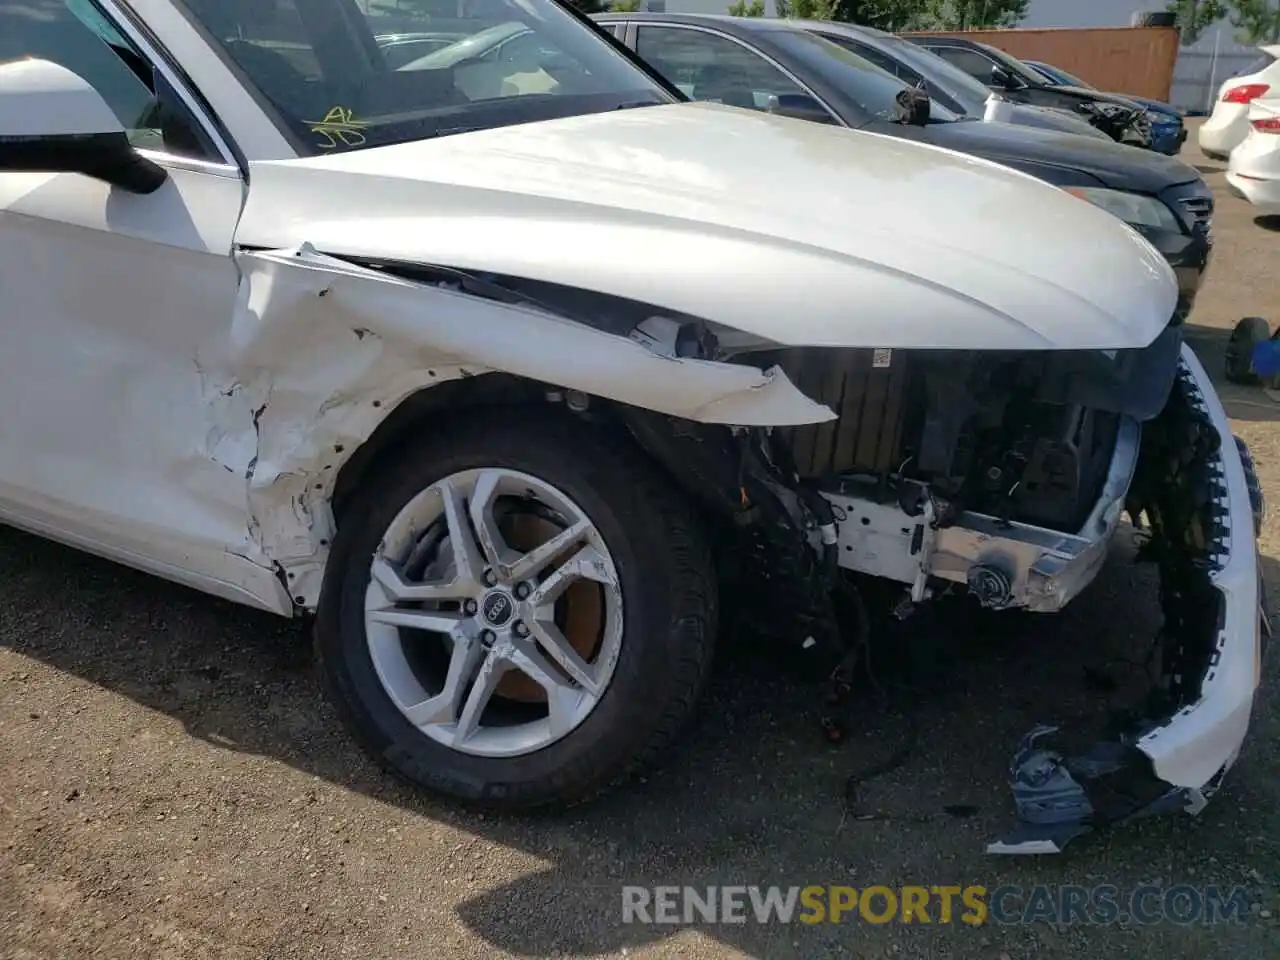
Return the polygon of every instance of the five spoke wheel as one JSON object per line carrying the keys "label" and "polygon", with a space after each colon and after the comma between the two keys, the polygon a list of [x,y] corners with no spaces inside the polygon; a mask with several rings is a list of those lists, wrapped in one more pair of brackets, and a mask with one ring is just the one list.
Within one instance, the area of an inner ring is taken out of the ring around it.
{"label": "five spoke wheel", "polygon": [[490,468],[452,474],[427,488],[404,507],[392,523],[372,561],[365,605],[366,634],[374,668],[392,702],[418,730],[451,749],[479,756],[510,757],[538,750],[567,735],[591,713],[607,689],[621,650],[623,627],[622,597],[614,561],[594,524],[568,496],[544,481],[513,470]]}

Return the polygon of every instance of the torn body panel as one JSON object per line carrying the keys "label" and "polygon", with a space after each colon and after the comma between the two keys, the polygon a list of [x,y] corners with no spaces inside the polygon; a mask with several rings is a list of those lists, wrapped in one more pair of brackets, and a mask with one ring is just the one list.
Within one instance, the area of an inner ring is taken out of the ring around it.
{"label": "torn body panel", "polygon": [[1198,815],[1237,759],[1248,728],[1261,675],[1263,633],[1267,626],[1262,601],[1256,520],[1264,505],[1250,491],[1257,486],[1246,447],[1231,435],[1229,421],[1199,360],[1184,346],[1175,389],[1168,407],[1151,431],[1129,511],[1145,514],[1151,524],[1150,556],[1158,564],[1165,621],[1159,639],[1160,675],[1139,715],[1111,738],[1076,756],[1054,748],[1047,741],[1057,728],[1040,725],[1023,740],[1010,769],[1019,822],[1018,829],[987,848],[1001,854],[1056,853],[1078,835],[1133,817],[1178,810]]}
{"label": "torn body panel", "polygon": [[245,481],[251,538],[262,559],[282,573],[295,603],[308,608],[315,605],[334,524],[329,505],[339,468],[394,408],[417,391],[448,381],[497,371],[695,422],[759,426],[818,423],[835,418],[831,410],[806,398],[779,370],[666,355],[629,338],[603,332],[526,305],[495,302],[328,257],[307,249],[239,253],[242,282],[226,351],[206,351],[196,358],[210,420],[206,434],[208,455]]}

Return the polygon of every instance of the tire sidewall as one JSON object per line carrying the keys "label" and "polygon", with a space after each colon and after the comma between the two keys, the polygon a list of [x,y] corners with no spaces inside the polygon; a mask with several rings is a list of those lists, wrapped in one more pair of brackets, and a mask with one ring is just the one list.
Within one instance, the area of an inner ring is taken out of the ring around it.
{"label": "tire sidewall", "polygon": [[[541,802],[556,798],[542,794],[572,789],[573,779],[598,776],[600,769],[617,767],[620,773],[651,733],[667,698],[668,664],[676,662],[685,627],[675,609],[670,559],[661,529],[637,510],[638,503],[609,458],[593,459],[592,428],[582,425],[584,442],[548,444],[540,433],[475,430],[476,441],[462,435],[402,461],[374,487],[335,537],[317,628],[317,643],[326,678],[365,746],[397,772],[419,785],[469,799]],[[623,629],[620,653],[608,687],[591,713],[571,733],[535,752],[511,758],[477,757],[452,750],[415,729],[390,699],[377,676],[368,649],[364,607],[371,560],[392,520],[414,496],[450,474],[487,467],[522,471],[552,485],[574,502],[595,526],[613,559],[622,594]]]}

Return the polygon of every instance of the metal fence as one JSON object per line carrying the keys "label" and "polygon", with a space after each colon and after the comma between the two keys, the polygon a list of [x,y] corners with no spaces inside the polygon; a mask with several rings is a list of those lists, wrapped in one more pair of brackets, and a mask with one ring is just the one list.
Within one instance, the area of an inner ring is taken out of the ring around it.
{"label": "metal fence", "polygon": [[1221,52],[1183,49],[1180,53],[1175,67],[1170,98],[1173,105],[1185,110],[1207,112],[1212,110],[1218,87],[1230,77],[1244,73],[1260,58],[1257,49],[1225,51]]}

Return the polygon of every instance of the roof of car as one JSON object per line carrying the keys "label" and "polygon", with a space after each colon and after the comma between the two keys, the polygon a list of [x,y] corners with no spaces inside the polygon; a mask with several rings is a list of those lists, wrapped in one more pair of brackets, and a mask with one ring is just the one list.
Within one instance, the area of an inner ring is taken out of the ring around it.
{"label": "roof of car", "polygon": [[873,38],[897,38],[895,34],[877,29],[843,22],[806,19],[797,19],[790,22],[806,29],[815,29],[820,28],[827,32],[856,37]]}
{"label": "roof of car", "polygon": [[908,34],[903,37],[918,44],[926,44],[957,46],[973,48],[982,48],[988,45],[975,40],[947,35],[919,34]]}
{"label": "roof of car", "polygon": [[713,25],[735,32],[747,33],[803,29],[796,26],[797,21],[779,18],[741,17],[724,14],[705,14],[634,12],[621,11],[592,14],[591,19],[602,22],[624,20],[630,20],[639,22],[650,21],[669,23],[686,23],[692,25]]}

